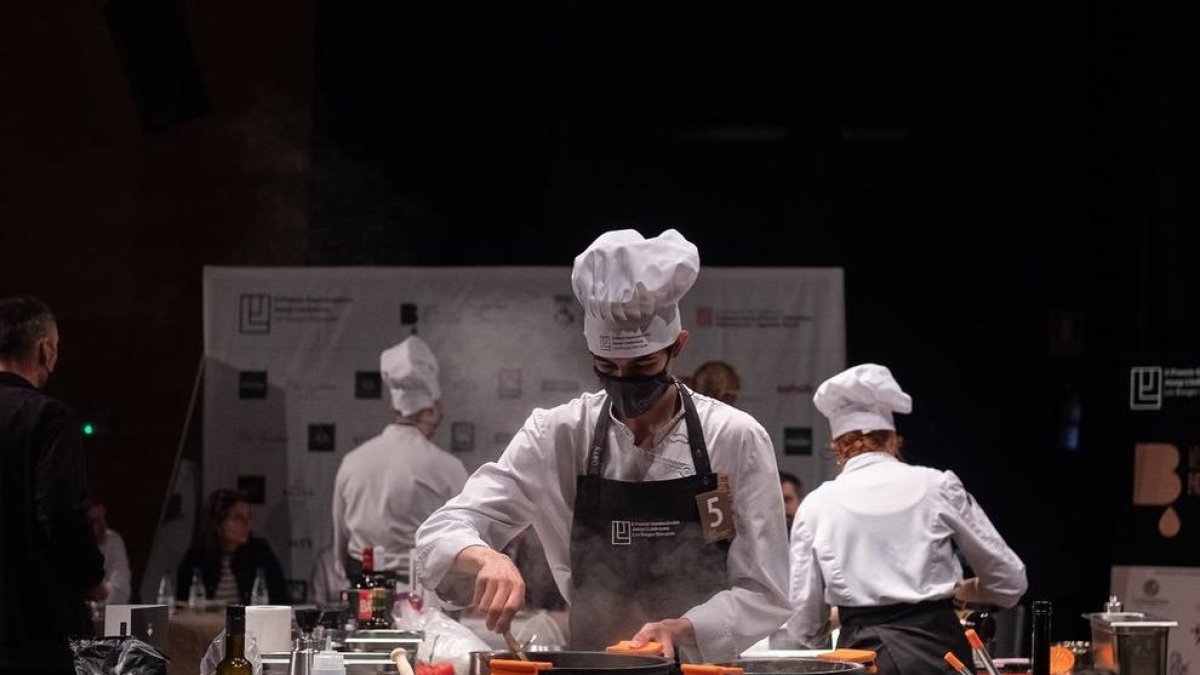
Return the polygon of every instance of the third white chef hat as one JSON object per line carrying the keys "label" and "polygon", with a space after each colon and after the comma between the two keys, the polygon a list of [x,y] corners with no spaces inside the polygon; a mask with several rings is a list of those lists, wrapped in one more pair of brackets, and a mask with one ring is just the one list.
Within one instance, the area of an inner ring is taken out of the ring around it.
{"label": "third white chef hat", "polygon": [[418,336],[413,335],[381,353],[380,366],[383,382],[390,392],[393,408],[403,415],[408,416],[434,405],[442,396],[438,380],[439,370],[438,362],[429,346]]}
{"label": "third white chef hat", "polygon": [[648,240],[634,229],[605,232],[576,258],[572,274],[572,287],[585,311],[584,331],[590,351],[595,355],[610,358],[637,358],[668,347],[678,338],[681,328],[678,304],[683,295],[692,287],[698,275],[700,262],[697,247],[672,228]]}
{"label": "third white chef hat", "polygon": [[851,431],[895,430],[893,413],[909,413],[912,409],[912,398],[902,390],[888,369],[880,365],[868,363],[852,367],[830,378],[820,385],[813,399],[817,409],[829,419],[833,439]]}

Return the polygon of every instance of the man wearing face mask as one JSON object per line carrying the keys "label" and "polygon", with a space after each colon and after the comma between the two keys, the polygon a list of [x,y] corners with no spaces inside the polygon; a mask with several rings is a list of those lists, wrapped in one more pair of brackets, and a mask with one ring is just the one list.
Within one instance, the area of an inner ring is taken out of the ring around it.
{"label": "man wearing face mask", "polygon": [[392,419],[383,432],[345,455],[337,473],[333,497],[334,561],[339,578],[360,573],[364,548],[376,547],[375,569],[391,571],[407,581],[409,552],[414,546],[415,531],[426,518],[461,490],[468,476],[462,463],[430,441],[442,419],[437,360],[428,345],[415,334],[381,354],[381,379],[391,395]]}
{"label": "man wearing face mask", "polygon": [[47,305],[31,297],[0,299],[0,673],[74,673],[67,640],[70,635],[93,633],[85,599],[105,600],[104,562],[86,516],[88,509],[80,427],[65,405],[43,391],[58,361],[59,335],[55,319]]}
{"label": "man wearing face mask", "polygon": [[455,602],[472,602],[486,614],[488,629],[504,632],[524,601],[524,582],[510,559],[497,551],[530,524],[537,531],[561,594],[570,602],[571,649],[595,651],[621,640],[661,642],[666,653],[694,662],[728,662],[786,620],[786,535],[774,451],[766,431],[746,413],[687,389],[671,375],[671,366],[689,341],[682,328],[678,303],[700,272],[697,248],[672,229],[648,240],[632,229],[604,233],[576,259],[571,284],[586,313],[584,329],[593,365],[604,389],[549,410],[536,409],[499,459],[478,469],[460,495],[434,514],[418,532],[417,562],[423,584]]}

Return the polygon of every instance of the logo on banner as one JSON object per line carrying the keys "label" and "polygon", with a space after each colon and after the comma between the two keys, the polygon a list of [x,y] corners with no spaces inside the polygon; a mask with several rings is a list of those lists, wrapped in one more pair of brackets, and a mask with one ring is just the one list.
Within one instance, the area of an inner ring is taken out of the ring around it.
{"label": "logo on banner", "polygon": [[555,308],[553,319],[556,324],[562,327],[569,327],[575,324],[578,320],[576,313],[577,304],[572,296],[568,295],[554,295]]}
{"label": "logo on banner", "polygon": [[612,530],[611,543],[614,545],[627,545],[631,544],[632,538],[631,533],[631,529],[629,521],[612,521]]}
{"label": "logo on banner", "polygon": [[813,321],[813,317],[793,311],[787,311],[775,308],[756,308],[718,309],[711,307],[697,307],[695,317],[695,324],[702,328],[744,328],[767,329],[793,329]]}
{"label": "logo on banner", "polygon": [[1155,366],[1131,367],[1130,376],[1130,410],[1161,410],[1163,401],[1163,371],[1161,367]]}
{"label": "logo on banner", "polygon": [[240,298],[239,315],[239,333],[246,335],[265,335],[271,333],[271,296],[267,294],[242,294]]}
{"label": "logo on banner", "polygon": [[786,427],[784,430],[784,455],[807,456],[813,455],[813,442],[812,429],[808,427]]}
{"label": "logo on banner", "polygon": [[381,373],[374,371],[359,371],[355,373],[355,385],[354,390],[356,399],[378,399],[382,398],[382,378]]}
{"label": "logo on banner", "polygon": [[237,477],[237,489],[246,495],[248,503],[260,505],[266,502],[265,476],[259,475],[243,475]]}
{"label": "logo on banner", "polygon": [[402,303],[400,306],[400,324],[403,326],[411,326],[417,324],[418,320],[418,305],[414,303]]}
{"label": "logo on banner", "polygon": [[517,368],[501,368],[498,374],[498,397],[502,399],[510,399],[519,398],[523,395],[522,382],[522,371]]}
{"label": "logo on banner", "polygon": [[315,452],[333,452],[336,448],[336,425],[332,424],[308,424],[308,450]]}
{"label": "logo on banner", "polygon": [[474,450],[475,446],[475,424],[468,422],[453,422],[451,426],[451,450],[454,452],[469,452]]}
{"label": "logo on banner", "polygon": [[1143,585],[1143,591],[1146,596],[1151,597],[1156,597],[1161,590],[1159,582],[1155,579],[1151,578],[1146,581]]}
{"label": "logo on banner", "polygon": [[289,499],[293,499],[299,501],[303,501],[316,496],[316,490],[305,482],[302,478],[295,478],[284,491],[284,496]]}
{"label": "logo on banner", "polygon": [[241,371],[239,374],[239,383],[238,398],[243,400],[258,399],[267,399],[268,385],[267,371]]}

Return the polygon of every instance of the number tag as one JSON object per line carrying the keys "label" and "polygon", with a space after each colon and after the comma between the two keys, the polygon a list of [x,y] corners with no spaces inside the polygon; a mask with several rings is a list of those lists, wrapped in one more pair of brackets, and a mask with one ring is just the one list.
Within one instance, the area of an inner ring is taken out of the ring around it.
{"label": "number tag", "polygon": [[731,495],[727,489],[719,489],[697,495],[696,499],[705,540],[709,544],[724,540],[733,540],[736,535],[733,513]]}

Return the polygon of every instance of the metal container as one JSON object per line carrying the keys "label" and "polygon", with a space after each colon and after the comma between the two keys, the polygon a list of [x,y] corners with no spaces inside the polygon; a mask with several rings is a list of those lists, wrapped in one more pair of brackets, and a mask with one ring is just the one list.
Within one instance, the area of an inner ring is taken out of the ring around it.
{"label": "metal container", "polygon": [[415,666],[415,658],[416,652],[424,638],[424,633],[419,631],[383,630],[358,630],[349,635],[344,642],[347,652],[365,652],[382,653],[386,657],[396,647],[407,649],[410,663]]}
{"label": "metal container", "polygon": [[[656,656],[650,656],[574,651],[548,651],[529,656],[531,660],[551,663],[554,667],[544,672],[554,675],[676,675],[675,660]],[[515,655],[510,652],[477,653],[472,654],[471,675],[490,675],[490,669],[476,674],[476,660],[482,670],[482,664],[492,658],[499,659],[516,659]]]}
{"label": "metal container", "polygon": [[[358,653],[349,652],[344,654],[344,664],[348,675],[397,675],[397,670],[394,663],[388,658],[389,654],[364,652]],[[289,671],[290,652],[285,652],[263,654],[262,659],[263,675],[286,675]]]}
{"label": "metal container", "polygon": [[779,658],[741,659],[725,665],[742,668],[746,675],[786,675],[852,673],[866,673],[866,668],[861,664],[810,658],[796,657],[792,658]]}
{"label": "metal container", "polygon": [[1165,620],[1138,612],[1104,612],[1083,615],[1091,624],[1093,668],[1110,671],[1124,675],[1167,675],[1168,642],[1169,631],[1178,625],[1177,621]]}

